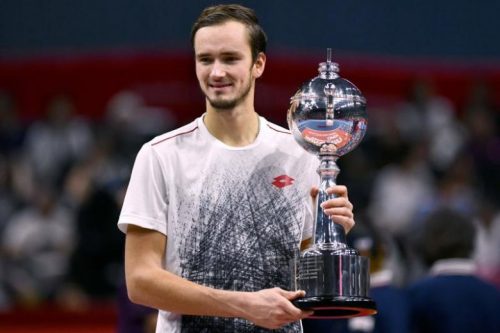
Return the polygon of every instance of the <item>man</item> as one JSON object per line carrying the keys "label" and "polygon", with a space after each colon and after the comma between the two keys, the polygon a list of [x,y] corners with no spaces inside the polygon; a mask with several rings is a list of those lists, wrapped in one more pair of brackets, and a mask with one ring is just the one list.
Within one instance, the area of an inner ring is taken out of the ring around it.
{"label": "man", "polygon": [[471,258],[471,254],[474,248],[475,227],[469,219],[455,211],[445,208],[439,208],[425,219],[421,236],[421,250],[424,260],[430,267],[428,276],[422,278],[409,287],[409,291],[414,332],[419,333],[435,333],[500,332],[500,321],[498,314],[500,307],[500,292],[494,285],[490,284],[476,276],[476,268]]}
{"label": "man", "polygon": [[[285,291],[291,287],[289,264],[295,253],[312,235],[312,210],[310,196],[318,191],[312,188],[317,181],[317,159],[300,148],[288,131],[259,117],[254,108],[255,80],[264,73],[266,37],[252,10],[238,5],[221,5],[205,9],[193,26],[192,35],[198,81],[206,99],[206,112],[190,124],[160,136],[145,144],[137,156],[119,222],[120,229],[127,233],[125,255],[126,277],[129,296],[133,302],[160,309],[156,332],[264,332],[268,329],[277,329],[281,332],[301,332],[300,321],[312,313],[295,308],[291,300],[304,296],[304,291]],[[335,186],[328,190],[338,196],[324,203],[323,207],[326,214],[349,230],[354,224],[352,209],[345,186]]]}

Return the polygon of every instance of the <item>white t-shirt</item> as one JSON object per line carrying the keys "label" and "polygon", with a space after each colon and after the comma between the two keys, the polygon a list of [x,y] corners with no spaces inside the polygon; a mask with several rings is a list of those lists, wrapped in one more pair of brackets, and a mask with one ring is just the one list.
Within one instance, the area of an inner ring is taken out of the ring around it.
{"label": "white t-shirt", "polygon": [[[267,121],[261,117],[258,137],[252,144],[244,147],[230,147],[210,135],[201,116],[191,123],[178,129],[155,138],[143,146],[137,156],[118,224],[121,231],[126,232],[127,225],[131,224],[158,231],[168,237],[166,249],[165,269],[194,282],[218,289],[245,291],[255,291],[267,288],[278,287],[291,290],[290,260],[299,248],[300,242],[312,236],[313,213],[310,196],[311,187],[318,184],[317,168],[320,161],[298,145],[289,131]],[[184,316],[160,310],[156,332],[266,332],[243,319],[193,316]],[[283,328],[282,332],[300,332],[300,324],[296,323]]]}

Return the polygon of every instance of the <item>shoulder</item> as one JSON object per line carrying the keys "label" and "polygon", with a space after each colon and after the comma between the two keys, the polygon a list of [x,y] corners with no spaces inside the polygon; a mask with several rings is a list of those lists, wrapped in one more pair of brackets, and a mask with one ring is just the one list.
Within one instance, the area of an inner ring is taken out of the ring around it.
{"label": "shoulder", "polygon": [[261,125],[263,126],[267,136],[266,140],[268,140],[270,144],[275,145],[282,147],[286,146],[288,150],[289,149],[298,148],[299,146],[295,140],[290,130],[281,126],[265,120]]}
{"label": "shoulder", "polygon": [[198,119],[197,119],[188,124],[171,131],[165,133],[154,138],[146,144],[152,147],[161,146],[167,144],[173,144],[177,143],[181,140],[192,138],[199,128],[198,123]]}
{"label": "shoulder", "polygon": [[196,132],[198,131],[198,126],[197,119],[188,124],[155,137],[149,141],[143,144],[138,153],[136,159],[136,163],[139,161],[148,161],[167,158],[178,151],[182,149],[183,146],[189,145],[189,142],[193,141],[196,136]]}
{"label": "shoulder", "polygon": [[276,124],[266,121],[265,125],[270,129],[271,129],[272,133],[286,135],[291,137],[291,133],[290,130],[287,129]]}

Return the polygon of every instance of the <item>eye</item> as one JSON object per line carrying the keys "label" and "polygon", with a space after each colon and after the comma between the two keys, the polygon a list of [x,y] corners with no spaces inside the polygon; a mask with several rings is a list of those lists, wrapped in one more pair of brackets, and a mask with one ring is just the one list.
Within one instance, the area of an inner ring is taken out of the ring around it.
{"label": "eye", "polygon": [[240,57],[233,55],[229,55],[223,58],[223,62],[229,64],[233,64],[241,59],[240,58]]}
{"label": "eye", "polygon": [[199,63],[204,64],[209,64],[213,62],[213,60],[209,57],[199,57],[198,60]]}
{"label": "eye", "polygon": [[241,56],[239,54],[233,53],[229,53],[224,54],[222,58],[221,59],[222,62],[226,64],[233,64],[241,60]]}
{"label": "eye", "polygon": [[225,62],[231,63],[236,61],[237,59],[234,57],[229,57],[225,59]]}

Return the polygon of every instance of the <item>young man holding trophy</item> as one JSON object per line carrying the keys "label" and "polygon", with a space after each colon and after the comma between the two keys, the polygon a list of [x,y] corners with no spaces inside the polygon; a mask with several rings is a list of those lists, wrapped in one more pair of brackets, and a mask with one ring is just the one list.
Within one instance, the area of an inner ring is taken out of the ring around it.
{"label": "young man holding trophy", "polygon": [[[159,309],[157,332],[264,332],[268,329],[279,329],[275,332],[301,332],[300,320],[311,315],[312,311],[298,309],[291,301],[305,296],[304,290],[292,291],[290,264],[299,249],[307,245],[313,235],[314,211],[312,196],[316,196],[318,180],[318,159],[301,148],[289,131],[269,122],[257,114],[254,108],[255,81],[264,73],[266,61],[266,36],[252,10],[238,5],[220,5],[205,9],[193,26],[192,34],[197,78],[206,99],[206,110],[201,116],[189,124],[153,139],[142,147],[136,159],[118,225],[126,233],[125,266],[129,297],[134,302]],[[322,203],[323,212],[347,231],[354,226],[353,207],[349,201],[346,187],[336,185],[327,189],[332,198]]]}

